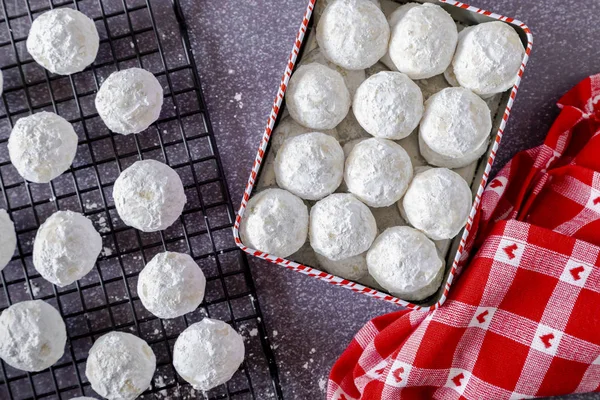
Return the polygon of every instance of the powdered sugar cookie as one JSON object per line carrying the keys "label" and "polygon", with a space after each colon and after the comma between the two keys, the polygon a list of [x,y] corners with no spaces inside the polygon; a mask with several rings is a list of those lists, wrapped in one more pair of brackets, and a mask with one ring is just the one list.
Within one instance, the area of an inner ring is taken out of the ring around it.
{"label": "powdered sugar cookie", "polygon": [[[314,132],[314,130],[301,125],[288,115],[282,118],[281,120],[274,129],[270,139],[271,149],[272,153],[276,154],[286,140],[306,133]],[[334,128],[327,130],[319,130],[321,132],[339,140],[338,130]],[[349,116],[352,113],[348,113]]]}
{"label": "powdered sugar cookie", "polygon": [[366,78],[365,70],[362,69],[358,70],[348,70],[337,65],[330,61],[324,56],[319,48],[316,48],[303,56],[300,65],[308,64],[315,62],[335,70],[343,77],[347,88],[350,94],[350,98],[352,99],[357,89]]}

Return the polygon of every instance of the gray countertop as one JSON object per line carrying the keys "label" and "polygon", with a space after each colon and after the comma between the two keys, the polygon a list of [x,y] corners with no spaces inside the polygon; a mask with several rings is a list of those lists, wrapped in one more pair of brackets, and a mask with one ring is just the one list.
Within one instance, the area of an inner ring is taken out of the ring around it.
{"label": "gray countertop", "polygon": [[[234,204],[239,204],[273,100],[306,5],[308,0],[181,0],[203,82],[203,88],[218,142]],[[252,270],[269,333],[274,345],[285,399],[315,399],[323,397],[330,368],[360,327],[371,318],[398,309],[392,305],[333,286],[258,260],[251,260]],[[596,48],[600,40],[600,25],[597,20],[600,10],[600,3],[596,0],[477,0],[474,5],[522,20],[530,26],[534,35],[534,48],[497,160],[497,166],[501,166],[516,152],[540,143],[558,112],[555,103],[562,94],[586,76],[600,71],[600,57]],[[600,398],[590,395],[572,398]]]}

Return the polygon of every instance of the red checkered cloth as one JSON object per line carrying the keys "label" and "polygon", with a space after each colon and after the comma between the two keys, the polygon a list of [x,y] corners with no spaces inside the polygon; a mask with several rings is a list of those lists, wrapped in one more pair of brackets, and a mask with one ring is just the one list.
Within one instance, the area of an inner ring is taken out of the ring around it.
{"label": "red checkered cloth", "polygon": [[328,400],[373,399],[517,399],[596,391],[600,390],[600,207],[600,74],[584,80],[558,102],[562,111],[552,127],[544,144],[534,149],[519,153],[489,184],[482,197],[481,209],[473,223],[478,235],[465,246],[476,254],[457,281],[444,305],[433,312],[405,310],[375,318],[362,328],[332,369],[327,391]]}

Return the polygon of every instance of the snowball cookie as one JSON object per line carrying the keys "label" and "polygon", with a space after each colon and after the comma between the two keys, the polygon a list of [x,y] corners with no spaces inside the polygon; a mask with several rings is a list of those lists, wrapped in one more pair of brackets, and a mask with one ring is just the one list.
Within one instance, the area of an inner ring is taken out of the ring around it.
{"label": "snowball cookie", "polygon": [[406,74],[412,79],[425,79],[443,73],[451,63],[458,40],[458,33],[456,25],[453,19],[444,9],[437,5],[426,3],[406,10],[396,23],[392,31],[389,47],[389,55],[398,70]]}
{"label": "snowball cookie", "polygon": [[[481,151],[488,141],[492,126],[491,112],[485,101],[468,89],[451,87],[444,89],[430,97],[425,104],[425,111],[420,124],[419,135],[421,152],[425,159],[431,164],[444,167],[456,168],[471,164],[474,154],[478,155],[475,159],[485,152],[485,148]],[[436,155],[443,156],[436,159]]]}
{"label": "snowball cookie", "polygon": [[36,235],[33,248],[33,263],[36,270],[48,281],[60,287],[67,286],[88,274],[94,266],[102,248],[102,239],[100,235],[95,229],[91,221],[82,214],[69,211],[57,211],[48,218],[39,228]]}
{"label": "snowball cookie", "polygon": [[132,400],[136,398],[149,387],[156,368],[156,360],[155,355],[149,345],[143,340],[129,333],[113,331],[106,334],[97,339],[89,351],[85,373],[94,391],[106,399]]}
{"label": "snowball cookie", "polygon": [[302,57],[301,65],[311,63],[318,63],[326,66],[339,72],[343,78],[350,95],[351,100],[352,99],[357,89],[366,78],[365,69],[355,70],[348,70],[336,65],[330,61],[324,56],[318,47]]}
{"label": "snowball cookie", "polygon": [[327,272],[345,279],[356,281],[366,276],[368,272],[366,261],[366,253],[361,254],[348,258],[336,261],[331,260],[317,253],[315,253],[320,266]]}
{"label": "snowball cookie", "polygon": [[145,130],[159,118],[160,113],[163,102],[163,88],[155,76],[150,72],[140,68],[132,68],[112,73],[102,84],[95,98],[95,105],[98,112],[103,121],[111,131],[122,134],[140,133]]}
{"label": "snowball cookie", "polygon": [[405,300],[414,301],[423,300],[436,292],[441,282],[444,264],[438,254],[434,243],[421,232],[407,226],[399,226],[386,229],[374,242],[366,257],[369,272],[380,285],[392,294]]}
{"label": "snowball cookie", "polygon": [[4,310],[0,316],[0,358],[13,367],[25,371],[31,372],[44,370],[57,362],[63,355],[67,338],[65,324],[59,312],[49,304],[41,300],[30,300],[15,304]]}
{"label": "snowball cookie", "polygon": [[117,212],[125,224],[145,232],[153,232],[166,229],[174,223],[182,213],[186,200],[183,184],[177,172],[165,164],[155,160],[142,160],[136,162],[121,173],[115,182],[113,189],[113,195]]}
{"label": "snowball cookie", "polygon": [[10,261],[12,258],[16,249],[17,239],[14,225],[5,209],[0,209],[0,271],[2,271]]}
{"label": "snowball cookie", "polygon": [[254,195],[248,202],[244,215],[240,223],[239,231],[242,242],[249,247],[279,257],[284,258],[298,251],[306,241],[308,230],[309,213],[307,208],[302,200],[286,190],[278,189],[268,189]]}
{"label": "snowball cookie", "polygon": [[315,204],[310,212],[309,236],[311,245],[315,252],[333,261],[337,261],[358,255],[369,249],[377,233],[377,228],[375,219],[368,207],[351,194],[337,193],[329,196]]}
{"label": "snowball cookie", "polygon": [[446,168],[433,168],[417,174],[411,183],[404,197],[402,204],[406,218],[411,225],[423,232],[433,240],[451,239],[455,237],[466,224],[472,206],[472,193],[467,183],[460,175]]}
{"label": "snowball cookie", "polygon": [[137,286],[137,292],[144,307],[154,315],[163,319],[175,318],[196,310],[204,298],[206,280],[202,271],[190,255],[184,253],[170,252],[164,252],[155,255],[139,274]]}
{"label": "snowball cookie", "polygon": [[192,385],[195,389],[205,391],[229,381],[242,363],[244,359],[245,348],[243,338],[228,324],[219,320],[204,318],[202,321],[192,324],[181,333],[175,343],[173,351],[173,364],[178,374],[186,381]]}
{"label": "snowball cookie", "polygon": [[29,181],[37,183],[47,183],[59,176],[69,168],[75,157],[77,149],[78,138],[71,124],[63,118],[53,113],[47,112],[41,112],[19,119],[11,131],[8,143],[8,150],[11,161],[21,176]]}
{"label": "snowball cookie", "polygon": [[319,130],[335,128],[346,116],[350,107],[351,99],[343,77],[339,72],[318,63],[312,63],[305,65],[301,65],[293,74],[289,82],[286,93],[286,105],[291,117],[300,124],[309,128]]}
{"label": "snowball cookie", "polygon": [[344,153],[340,144],[332,137],[319,132],[312,132],[286,140],[275,157],[275,173],[278,186],[306,200],[318,200],[334,192],[339,186],[343,178],[344,164]]}
{"label": "snowball cookie", "polygon": [[423,98],[420,88],[403,73],[391,72],[380,72],[370,77],[359,87],[354,98],[352,109],[357,120],[366,131],[376,137],[398,140],[407,137],[418,125],[423,113]]}
{"label": "snowball cookie", "polygon": [[68,8],[52,9],[42,14],[33,21],[26,43],[27,49],[35,61],[50,72],[61,75],[68,75],[82,71],[95,60],[99,47],[99,36],[94,21],[79,11]]}
{"label": "snowball cookie", "polygon": [[354,194],[361,201],[371,207],[387,207],[397,202],[404,194],[412,178],[413,168],[409,155],[401,146],[390,140],[375,138],[370,138],[355,145],[345,162],[344,180],[350,192]]}
{"label": "snowball cookie", "polygon": [[[390,32],[393,33],[393,31],[398,22],[402,19],[409,10],[422,4],[418,3],[407,3],[395,9],[387,18],[388,23],[390,27]],[[397,71],[398,70],[391,58],[388,48],[388,52],[381,58],[380,62],[384,64],[389,70]]]}
{"label": "snowball cookie", "polygon": [[[305,127],[296,122],[289,116],[284,116],[274,129],[270,139],[271,147],[271,151],[276,154],[278,152],[285,140],[307,133],[313,132],[313,130]],[[336,139],[339,139],[338,130],[335,128],[328,130],[322,130],[320,131]],[[351,116],[351,113],[347,114]]]}
{"label": "snowball cookie", "polygon": [[316,35],[319,46],[326,57],[335,64],[349,70],[358,70],[367,68],[373,65],[386,53],[390,35],[390,29],[385,16],[378,6],[367,0],[336,0],[326,7],[317,25]]}
{"label": "snowball cookie", "polygon": [[466,29],[461,36],[452,62],[455,76],[460,85],[471,90],[480,96],[487,96],[506,91],[514,85],[525,54],[525,49],[518,34],[510,25],[499,21],[480,24]]}

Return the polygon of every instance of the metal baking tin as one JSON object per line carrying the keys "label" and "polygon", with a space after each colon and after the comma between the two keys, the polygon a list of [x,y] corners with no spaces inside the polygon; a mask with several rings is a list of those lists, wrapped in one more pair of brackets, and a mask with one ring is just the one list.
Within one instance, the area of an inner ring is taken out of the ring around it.
{"label": "metal baking tin", "polygon": [[459,270],[459,261],[463,255],[464,246],[471,233],[472,222],[480,203],[482,193],[484,189],[507,123],[532,47],[533,38],[530,29],[523,22],[453,0],[428,1],[441,5],[456,20],[470,25],[497,20],[511,24],[520,36],[527,49],[521,65],[516,82],[511,91],[507,91],[502,97],[501,104],[506,104],[503,115],[494,122],[495,135],[487,155],[487,161],[483,156],[479,163],[474,181],[480,184],[472,186],[475,196],[469,218],[461,236],[454,239],[447,261],[445,279],[438,292],[425,303],[418,304],[403,300],[384,292],[364,286],[360,284],[287,259],[277,257],[245,246],[239,236],[239,225],[258,178],[261,166],[267,155],[269,140],[279,114],[287,86],[302,48],[316,0],[309,0],[308,5],[290,55],[263,135],[260,142],[258,150],[234,225],[233,231],[235,243],[247,253],[303,274],[368,296],[377,298],[412,309],[436,309],[445,302],[453,281]]}

